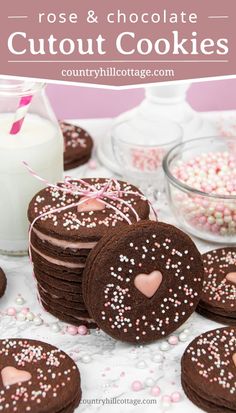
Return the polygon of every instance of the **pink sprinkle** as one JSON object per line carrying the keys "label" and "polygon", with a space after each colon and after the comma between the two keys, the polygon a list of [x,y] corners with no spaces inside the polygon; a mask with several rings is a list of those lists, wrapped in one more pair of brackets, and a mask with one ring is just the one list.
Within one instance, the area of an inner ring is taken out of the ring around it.
{"label": "pink sprinkle", "polygon": [[78,331],[78,328],[74,326],[70,325],[72,326],[68,326],[67,329],[67,333],[71,335],[77,335]]}
{"label": "pink sprinkle", "polygon": [[16,314],[16,309],[13,307],[9,307],[7,310],[7,315],[11,316],[15,316]]}
{"label": "pink sprinkle", "polygon": [[86,335],[88,332],[88,330],[86,326],[84,325],[80,325],[78,328],[78,334],[81,335]]}
{"label": "pink sprinkle", "polygon": [[175,402],[179,402],[181,399],[181,394],[178,392],[173,392],[171,395],[171,401],[175,403]]}
{"label": "pink sprinkle", "polygon": [[134,381],[131,385],[132,390],[135,391],[139,391],[143,389],[143,385],[142,382],[141,382],[137,380],[138,381]]}
{"label": "pink sprinkle", "polygon": [[23,309],[22,307],[21,313],[26,315],[29,311],[29,308],[25,307]]}
{"label": "pink sprinkle", "polygon": [[79,358],[77,354],[73,353],[72,352],[71,357],[75,362],[77,362]]}
{"label": "pink sprinkle", "polygon": [[89,168],[94,170],[95,168],[96,170],[97,166],[96,161],[92,159],[92,160],[89,161]]}
{"label": "pink sprinkle", "polygon": [[150,392],[152,396],[156,397],[160,395],[160,390],[159,386],[154,386],[152,387]]}
{"label": "pink sprinkle", "polygon": [[163,395],[165,396],[162,396],[162,401],[165,402],[170,403],[171,401],[171,396],[167,395]]}
{"label": "pink sprinkle", "polygon": [[177,345],[179,341],[177,336],[173,335],[168,338],[168,343],[172,345]]}

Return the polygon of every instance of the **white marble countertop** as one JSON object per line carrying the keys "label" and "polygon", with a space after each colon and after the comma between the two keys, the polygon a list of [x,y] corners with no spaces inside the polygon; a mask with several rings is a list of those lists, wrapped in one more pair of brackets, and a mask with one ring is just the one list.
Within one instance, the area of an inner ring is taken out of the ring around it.
{"label": "white marble countertop", "polygon": [[[27,257],[12,257],[0,256],[0,265],[7,275],[8,283],[6,294],[0,301],[0,337],[23,337],[43,340],[57,346],[72,356],[77,363],[81,373],[83,398],[82,402],[76,412],[126,412],[130,413],[140,411],[148,413],[153,412],[196,413],[201,411],[185,397],[180,384],[180,359],[188,343],[196,336],[205,331],[219,327],[218,323],[211,322],[194,313],[176,335],[187,328],[186,341],[170,346],[169,350],[165,351],[161,350],[164,340],[145,346],[134,346],[113,340],[100,331],[91,331],[90,335],[82,336],[77,335],[72,336],[67,333],[65,324],[59,323],[61,332],[53,332],[53,326],[57,320],[52,316],[44,311],[38,302],[34,278],[32,272],[32,268]],[[100,120],[80,121],[81,126],[85,126],[97,139],[105,133],[110,124],[110,120]],[[36,327],[32,321],[19,321],[19,314],[23,307],[29,307],[34,314],[40,314],[45,323]],[[98,164],[95,170],[88,166],[82,171],[78,169],[73,172],[73,176],[82,173],[86,176],[110,176],[110,172]],[[163,395],[168,395],[176,391],[181,392],[181,401],[173,404],[167,409],[160,400]],[[160,210],[159,219],[175,224],[174,219],[166,206]],[[159,397],[153,397],[150,393],[150,383],[156,384],[160,387],[161,393]],[[139,380],[145,384],[142,390],[135,392],[131,390],[131,385],[134,380]],[[210,244],[195,240],[200,250],[204,252],[212,248]],[[5,311],[10,307],[15,307],[19,313],[17,317],[8,316]],[[26,302],[22,305],[17,305],[15,300],[20,293]]]}

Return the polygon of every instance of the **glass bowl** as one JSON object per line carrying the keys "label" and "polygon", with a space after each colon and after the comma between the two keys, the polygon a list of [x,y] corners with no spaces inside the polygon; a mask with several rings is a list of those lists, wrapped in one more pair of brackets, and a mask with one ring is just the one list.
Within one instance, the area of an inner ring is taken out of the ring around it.
{"label": "glass bowl", "polygon": [[163,159],[167,152],[176,145],[182,141],[182,129],[177,123],[167,120],[159,119],[151,120],[141,116],[138,118],[130,118],[122,122],[114,124],[111,132],[114,156],[121,168],[124,178],[129,182],[141,188],[145,195],[154,195],[154,199],[160,193],[162,193],[164,188],[164,178],[162,166]]}
{"label": "glass bowl", "polygon": [[[221,152],[226,156],[230,156],[234,165],[236,165],[236,137],[220,137],[222,136],[194,139],[177,145],[168,152],[163,161],[163,167],[166,177],[167,195],[169,203],[177,220],[186,231],[195,236],[204,240],[225,244],[236,244],[236,182],[232,183],[234,189],[228,194],[221,193],[219,188],[217,192],[212,190],[211,182],[209,182],[209,192],[206,184],[204,191],[196,189],[196,184],[193,186],[185,183],[176,177],[176,168],[183,163],[193,160],[202,155],[207,156]],[[234,171],[236,172],[236,166]]]}

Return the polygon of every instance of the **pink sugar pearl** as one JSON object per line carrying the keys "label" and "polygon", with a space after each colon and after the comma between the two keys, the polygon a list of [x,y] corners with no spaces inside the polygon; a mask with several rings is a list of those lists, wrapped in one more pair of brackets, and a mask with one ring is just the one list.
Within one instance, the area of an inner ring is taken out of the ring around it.
{"label": "pink sugar pearl", "polygon": [[78,330],[77,327],[70,325],[72,326],[68,326],[67,329],[67,333],[71,335],[75,335],[78,334]]}
{"label": "pink sugar pearl", "polygon": [[81,335],[86,335],[88,332],[88,330],[86,326],[84,325],[80,325],[78,328],[78,334]]}
{"label": "pink sugar pearl", "polygon": [[179,341],[177,336],[173,335],[168,338],[168,343],[172,345],[177,345]]}
{"label": "pink sugar pearl", "polygon": [[150,392],[152,396],[157,397],[160,395],[160,387],[158,386],[154,386],[152,387]]}
{"label": "pink sugar pearl", "polygon": [[29,311],[29,308],[25,307],[21,309],[21,313],[26,315]]}
{"label": "pink sugar pearl", "polygon": [[171,397],[169,395],[165,395],[163,396],[162,397],[162,401],[164,402],[171,403]]}
{"label": "pink sugar pearl", "polygon": [[131,389],[134,391],[139,391],[143,389],[143,385],[141,381],[135,380],[137,381],[134,381],[131,385]]}
{"label": "pink sugar pearl", "polygon": [[93,160],[93,159],[89,161],[89,168],[94,170],[95,169],[97,168],[97,164],[95,160]]}
{"label": "pink sugar pearl", "polygon": [[175,403],[180,401],[181,399],[181,394],[178,392],[173,392],[171,395],[171,401]]}
{"label": "pink sugar pearl", "polygon": [[11,316],[15,316],[16,314],[16,309],[13,307],[9,307],[7,310],[7,315]]}

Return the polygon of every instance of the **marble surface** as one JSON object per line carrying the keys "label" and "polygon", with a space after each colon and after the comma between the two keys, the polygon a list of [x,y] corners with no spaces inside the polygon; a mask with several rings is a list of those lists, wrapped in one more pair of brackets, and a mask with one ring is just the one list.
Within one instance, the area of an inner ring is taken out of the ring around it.
{"label": "marble surface", "polygon": [[[37,294],[31,265],[27,257],[12,257],[0,256],[0,265],[7,275],[8,283],[6,294],[0,301],[0,337],[23,337],[43,340],[59,347],[72,356],[77,363],[81,372],[82,382],[83,400],[76,412],[86,413],[91,412],[126,412],[130,413],[140,411],[148,413],[169,411],[175,413],[194,413],[201,412],[183,394],[180,381],[180,363],[181,357],[188,343],[196,336],[203,332],[221,326],[218,324],[207,320],[196,314],[192,315],[188,321],[174,334],[178,335],[185,330],[185,336],[181,335],[187,341],[181,341],[176,345],[169,346],[168,351],[163,351],[163,344],[168,340],[163,340],[149,345],[141,346],[134,346],[113,340],[100,331],[92,331],[87,336],[71,335],[67,333],[65,324],[59,322],[60,332],[54,332],[56,319],[43,310],[37,298]],[[110,124],[110,120],[102,120],[90,121],[80,121],[81,126],[85,127],[98,139],[105,133]],[[73,176],[110,176],[110,172],[98,164],[95,170],[93,165],[78,169],[73,171]],[[44,324],[37,326],[31,321],[20,321],[20,313],[24,307],[28,307],[35,315],[41,314]],[[159,219],[175,225],[175,221],[169,210],[165,200],[159,206]],[[168,395],[177,391],[181,393],[181,401],[167,406],[163,405],[161,399],[163,395]],[[136,380],[140,380],[145,385],[142,390],[134,392],[131,388],[131,383]],[[159,397],[152,397],[150,385],[159,385],[161,392]],[[195,240],[200,250],[204,252],[213,247],[209,244]],[[16,307],[18,316],[13,317],[6,314],[6,310],[10,307]],[[16,299],[20,293],[26,302],[22,305],[16,305]]]}

